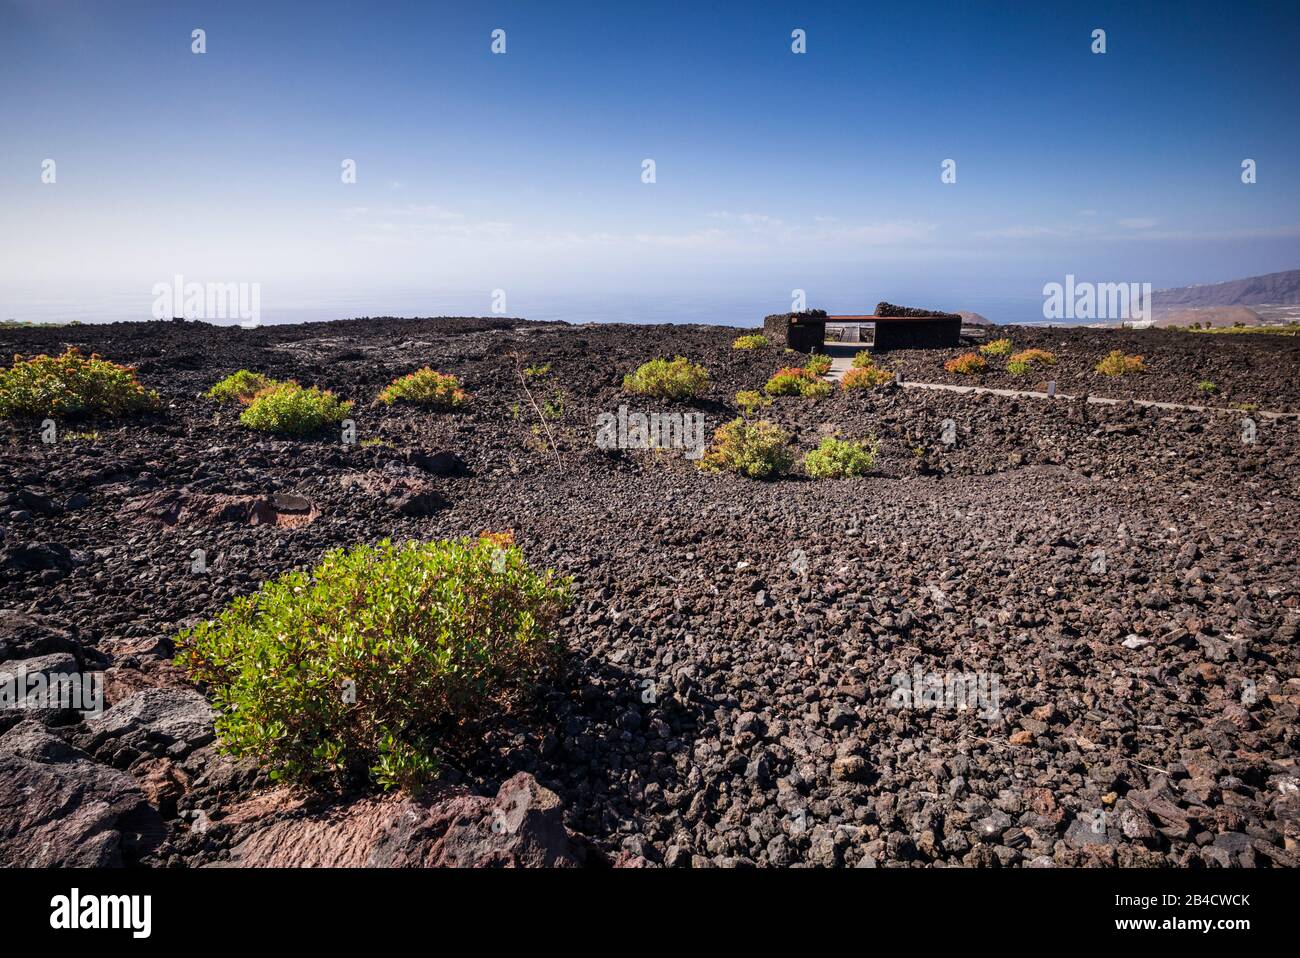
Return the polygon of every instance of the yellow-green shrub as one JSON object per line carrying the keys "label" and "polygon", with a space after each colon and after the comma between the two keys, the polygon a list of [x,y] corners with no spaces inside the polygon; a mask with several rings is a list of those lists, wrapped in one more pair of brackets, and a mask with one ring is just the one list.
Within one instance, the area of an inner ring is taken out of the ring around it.
{"label": "yellow-green shrub", "polygon": [[331,392],[319,390],[315,387],[305,388],[292,381],[272,385],[255,395],[241,414],[239,422],[249,428],[261,431],[296,436],[307,435],[318,431],[325,426],[341,422],[351,410],[353,403],[338,400]]}
{"label": "yellow-green shrub", "polygon": [[893,381],[895,377],[893,373],[878,367],[871,366],[867,367],[849,368],[841,380],[841,386],[842,390],[869,389],[884,385]]}
{"label": "yellow-green shrub", "polygon": [[831,392],[831,385],[810,373],[806,368],[794,367],[786,367],[777,371],[764,386],[764,391],[770,396],[797,395],[809,398],[816,398],[827,395]]}
{"label": "yellow-green shrub", "polygon": [[760,409],[771,404],[772,400],[764,396],[760,392],[752,390],[743,390],[736,393],[734,399],[737,408],[747,416],[752,415]]}
{"label": "yellow-green shrub", "polygon": [[1002,356],[1010,354],[1014,348],[1012,341],[1008,338],[999,338],[981,346],[979,350],[982,355],[987,356]]}
{"label": "yellow-green shrub", "polygon": [[823,439],[817,448],[807,453],[804,458],[804,469],[811,478],[851,478],[864,475],[874,468],[878,445],[874,439],[865,442],[845,441],[828,437]]}
{"label": "yellow-green shrub", "polygon": [[734,339],[732,345],[733,349],[746,350],[754,350],[768,346],[768,340],[763,334],[752,334],[741,336]]}
{"label": "yellow-green shrub", "polygon": [[87,357],[75,347],[69,347],[62,355],[55,357],[43,354],[24,360],[16,354],[11,368],[0,371],[0,417],[56,417],[98,414],[109,416],[119,416],[158,409],[160,402],[158,394],[138,383],[134,369],[105,360],[96,354]]}
{"label": "yellow-green shrub", "polygon": [[972,375],[981,374],[986,371],[987,365],[983,357],[973,352],[968,352],[945,362],[944,368],[949,372],[964,375]]}
{"label": "yellow-green shrub", "polygon": [[793,462],[793,454],[789,446],[789,434],[769,421],[748,422],[743,419],[736,419],[715,430],[712,444],[697,463],[700,468],[709,471],[730,471],[755,479],[774,477],[788,472]]}
{"label": "yellow-green shrub", "polygon": [[825,376],[832,366],[832,358],[825,354],[814,354],[809,357],[804,367],[811,376],[818,377]]}
{"label": "yellow-green shrub", "polygon": [[259,392],[271,386],[278,385],[277,381],[263,374],[242,369],[217,383],[207,391],[207,396],[219,402],[237,401],[246,404]]}
{"label": "yellow-green shrub", "polygon": [[1136,373],[1142,373],[1146,371],[1142,355],[1126,355],[1120,350],[1113,350],[1097,364],[1095,371],[1101,375],[1110,376],[1119,376]]}
{"label": "yellow-green shrub", "polygon": [[626,392],[670,400],[681,400],[699,396],[708,385],[708,373],[703,367],[679,356],[670,361],[660,358],[643,364],[634,373],[625,375],[623,387]]}
{"label": "yellow-green shrub", "polygon": [[455,375],[439,373],[428,366],[393,380],[379,395],[379,401],[390,405],[400,401],[436,408],[450,409],[462,407],[468,402],[469,396]]}

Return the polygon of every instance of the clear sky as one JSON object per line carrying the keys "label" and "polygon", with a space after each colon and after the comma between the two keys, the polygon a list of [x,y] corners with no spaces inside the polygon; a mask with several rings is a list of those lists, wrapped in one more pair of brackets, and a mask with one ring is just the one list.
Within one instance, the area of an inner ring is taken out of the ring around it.
{"label": "clear sky", "polygon": [[[955,309],[988,297],[1039,297],[1042,285],[1065,277],[1175,286],[1300,267],[1300,15],[1296,4],[1116,3],[442,3],[108,2],[104,0],[0,0],[0,317],[22,318],[33,301],[120,296],[146,319],[151,285],[179,273],[194,281],[263,283],[264,309],[312,301],[350,316],[375,292],[416,289],[429,311],[488,312],[491,289],[519,290],[509,312],[573,298],[660,295],[722,302],[738,295],[782,309],[797,286],[813,305],[844,310],[904,296]],[[1257,183],[1241,183],[1244,158],[1257,161]],[[191,53],[193,29],[206,30],[207,53]],[[793,29],[806,30],[807,53],[791,52]],[[504,56],[489,49],[495,28],[507,31]],[[1106,29],[1106,53],[1092,53],[1094,27]],[[41,183],[43,160],[56,161],[56,183]],[[956,161],[956,183],[941,183],[943,160]],[[656,183],[642,183],[642,160],[655,160]],[[340,181],[345,159],[356,161],[356,184]]]}

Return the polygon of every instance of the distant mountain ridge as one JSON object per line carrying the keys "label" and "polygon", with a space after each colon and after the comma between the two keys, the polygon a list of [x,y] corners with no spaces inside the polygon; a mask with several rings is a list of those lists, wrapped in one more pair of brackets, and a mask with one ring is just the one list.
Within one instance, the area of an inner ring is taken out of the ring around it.
{"label": "distant mountain ridge", "polygon": [[1153,291],[1152,297],[1153,307],[1158,310],[1180,307],[1216,307],[1245,306],[1258,304],[1285,305],[1300,305],[1300,268],[1213,284],[1197,285]]}

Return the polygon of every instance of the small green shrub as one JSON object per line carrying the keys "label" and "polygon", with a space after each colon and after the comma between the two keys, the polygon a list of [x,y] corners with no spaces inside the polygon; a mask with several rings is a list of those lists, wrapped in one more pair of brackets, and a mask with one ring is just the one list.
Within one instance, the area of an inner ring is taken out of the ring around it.
{"label": "small green shrub", "polygon": [[744,350],[754,350],[766,347],[768,343],[766,336],[759,334],[752,334],[738,337],[734,339],[732,345],[733,349]]}
{"label": "small green shrub", "polygon": [[55,357],[43,354],[25,360],[15,354],[11,368],[0,371],[0,417],[59,417],[97,414],[115,417],[158,409],[160,402],[158,394],[138,383],[134,369],[110,362],[95,354],[87,357],[75,347],[69,347],[62,355]]}
{"label": "small green shrub", "polygon": [[947,372],[965,375],[972,375],[983,374],[986,370],[987,364],[983,357],[973,352],[968,352],[946,362],[944,367]]}
{"label": "small green shrub", "polygon": [[893,381],[895,377],[893,373],[873,365],[869,367],[850,368],[841,379],[841,386],[843,390],[869,389],[884,385]]}
{"label": "small green shrub", "polygon": [[774,477],[787,473],[793,464],[793,454],[789,446],[789,435],[773,423],[767,421],[749,422],[738,418],[715,430],[712,444],[696,464],[705,471],[730,471],[755,479]]}
{"label": "small green shrub", "polygon": [[550,363],[526,367],[524,370],[525,376],[529,378],[538,378],[546,376],[550,372],[551,368]]}
{"label": "small green shrub", "polygon": [[979,352],[985,356],[1002,356],[1009,355],[1012,351],[1014,347],[1011,339],[1007,338],[999,338],[981,346]]}
{"label": "small green shrub", "polygon": [[242,369],[217,383],[207,392],[207,396],[219,402],[238,402],[247,403],[259,392],[279,383],[263,374]]}
{"label": "small green shrub", "polygon": [[274,384],[255,395],[241,414],[239,422],[249,428],[260,431],[297,436],[307,435],[316,432],[325,426],[341,422],[351,410],[353,403],[338,400],[331,392],[319,390],[315,387],[303,388],[294,381]]}
{"label": "small green shrub", "polygon": [[1098,374],[1113,377],[1146,372],[1142,355],[1126,355],[1120,350],[1113,350],[1096,365],[1095,370]]}
{"label": "small green shrub", "polygon": [[460,408],[468,402],[469,397],[456,376],[438,372],[427,366],[394,380],[379,395],[379,401],[390,405],[400,401],[433,408],[448,409]]}
{"label": "small green shrub", "polygon": [[676,401],[692,398],[701,394],[708,384],[708,372],[701,366],[679,356],[670,361],[660,358],[646,363],[624,378],[623,387],[627,392]]}
{"label": "small green shrub", "polygon": [[1018,377],[1028,374],[1033,369],[1029,362],[1013,359],[1007,363],[1007,371],[1010,375]]}
{"label": "small green shrub", "polygon": [[875,366],[875,361],[869,350],[864,349],[856,353],[851,362],[851,368],[858,369],[867,368],[871,368]]}
{"label": "small green shrub", "polygon": [[874,468],[878,446],[874,439],[865,442],[843,441],[827,436],[816,449],[804,455],[804,468],[808,475],[815,479],[832,478],[852,478],[867,474]]}
{"label": "small green shrub", "polygon": [[1009,362],[1023,363],[1027,366],[1054,365],[1058,362],[1054,353],[1036,348],[1032,348],[1012,354]]}
{"label": "small green shrub", "polygon": [[390,542],[330,551],[312,572],[293,571],[263,585],[257,593],[236,599],[215,619],[179,634],[177,661],[195,681],[206,685],[219,712],[216,728],[226,753],[255,759],[280,779],[350,782],[366,777],[385,787],[416,787],[436,775],[438,737],[455,723],[475,717],[552,672],[561,663],[565,645],[553,628],[568,599],[568,580],[530,570],[509,534],[396,546]]}
{"label": "small green shrub", "polygon": [[764,390],[769,396],[798,395],[807,398],[818,398],[829,394],[832,390],[831,384],[816,377],[805,368],[795,367],[786,367],[777,371],[764,386]]}
{"label": "small green shrub", "polygon": [[1196,387],[1199,391],[1208,395],[1213,395],[1219,393],[1219,387],[1211,381],[1199,381]]}
{"label": "small green shrub", "polygon": [[742,390],[735,394],[734,400],[738,409],[747,416],[751,416],[761,408],[771,405],[772,400],[758,391],[748,390]]}
{"label": "small green shrub", "polygon": [[811,376],[818,377],[825,376],[829,371],[832,365],[832,358],[825,354],[814,354],[809,357],[804,367]]}

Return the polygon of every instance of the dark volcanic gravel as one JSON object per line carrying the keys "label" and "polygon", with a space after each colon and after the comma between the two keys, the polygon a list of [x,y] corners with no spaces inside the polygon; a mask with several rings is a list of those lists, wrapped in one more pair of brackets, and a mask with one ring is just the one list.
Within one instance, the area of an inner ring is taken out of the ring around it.
{"label": "dark volcanic gravel", "polygon": [[[164,397],[164,412],[127,423],[68,423],[58,444],[42,444],[37,423],[0,423],[0,663],[58,654],[107,673],[110,704],[131,699],[133,711],[93,729],[65,714],[42,717],[58,736],[88,753],[83,778],[111,766],[142,783],[167,837],[128,861],[184,866],[224,860],[249,826],[228,812],[267,785],[260,773],[216,755],[202,701],[185,694],[169,659],[174,631],[284,570],[314,563],[326,548],[388,536],[423,539],[511,529],[531,561],[574,576],[576,602],[565,622],[573,668],[528,710],[494,717],[456,746],[450,777],[486,794],[524,770],[561,796],[569,828],[607,858],[670,865],[1059,865],[1294,866],[1300,859],[1297,519],[1298,423],[1259,417],[1255,443],[1243,443],[1240,414],[1198,414],[897,389],[775,402],[767,411],[806,451],[827,434],[880,439],[878,473],[859,480],[758,482],[701,473],[676,454],[600,450],[593,441],[598,413],[657,407],[620,393],[622,376],[650,357],[686,355],[711,371],[707,397],[667,409],[704,411],[710,431],[734,415],[731,397],[801,357],[730,349],[736,329],[690,326],[568,326],[500,320],[373,320],[245,330],[176,323],[0,330],[3,356],[79,346],[132,365]],[[1011,329],[1016,346],[1052,349],[1061,391],[1200,403],[1199,379],[1221,387],[1214,404],[1255,403],[1265,410],[1300,410],[1300,341],[1270,337]],[[356,401],[357,444],[261,438],[200,393],[241,366],[322,386]],[[426,364],[459,375],[474,398],[465,412],[443,415],[371,402],[388,380]],[[897,677],[930,674],[996,681],[996,708],[899,703]],[[880,361],[916,380],[969,383],[941,368],[957,350],[891,352]],[[557,409],[558,464],[519,385],[513,353],[522,365],[551,364],[530,387]],[[1112,347],[1144,355],[1150,373],[1116,382],[1092,375],[1092,365]],[[1031,388],[1034,383],[993,374],[986,385]],[[132,694],[157,685],[166,701]],[[0,712],[0,734],[19,719]],[[200,549],[207,572],[190,571]]]}

